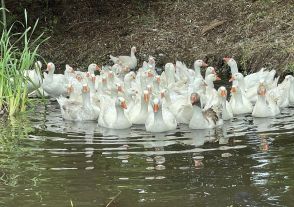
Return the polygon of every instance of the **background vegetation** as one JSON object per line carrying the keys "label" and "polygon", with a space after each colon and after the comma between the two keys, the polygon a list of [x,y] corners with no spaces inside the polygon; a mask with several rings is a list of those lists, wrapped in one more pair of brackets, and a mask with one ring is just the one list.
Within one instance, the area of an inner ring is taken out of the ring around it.
{"label": "background vegetation", "polygon": [[14,18],[10,23],[19,18],[23,8],[27,8],[32,17],[32,21],[40,18],[40,31],[44,30],[53,38],[41,47],[41,54],[48,60],[53,61],[60,65],[68,63],[74,66],[85,66],[91,62],[95,61],[100,64],[106,64],[110,53],[114,54],[129,53],[129,49],[133,45],[137,46],[139,59],[145,59],[150,54],[154,56],[161,65],[168,61],[183,60],[190,66],[195,59],[200,58],[206,59],[209,63],[218,67],[222,67],[222,56],[233,56],[239,61],[241,68],[248,72],[257,70],[263,67],[275,68],[281,73],[289,72],[294,70],[294,20],[293,16],[294,5],[292,0],[238,0],[234,1],[222,0],[128,0],[75,0],[71,1],[65,0],[22,0],[18,1],[6,0],[7,6]]}

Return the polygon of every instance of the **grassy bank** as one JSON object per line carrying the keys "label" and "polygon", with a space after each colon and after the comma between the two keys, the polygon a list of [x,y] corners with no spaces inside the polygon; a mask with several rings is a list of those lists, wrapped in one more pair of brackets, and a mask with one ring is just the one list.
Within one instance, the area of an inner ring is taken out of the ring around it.
{"label": "grassy bank", "polygon": [[[24,23],[19,22],[15,22],[10,25],[6,24],[7,9],[1,7],[2,15],[2,19],[1,23],[2,33],[0,41],[1,56],[0,63],[0,109],[1,113],[7,113],[12,116],[19,112],[25,112],[27,104],[29,100],[27,94],[27,87],[30,80],[25,74],[26,70],[31,68],[36,60],[39,59],[38,51],[40,44],[45,40],[40,38],[44,35],[42,34],[32,40],[32,36],[37,26],[38,22],[37,20],[32,27],[28,25],[28,18],[26,10],[24,12]],[[22,28],[22,32],[14,32],[14,27]]]}
{"label": "grassy bank", "polygon": [[[183,60],[191,67],[194,60],[200,58],[207,60],[210,64],[218,68],[223,67],[222,57],[227,56],[234,56],[243,70],[247,72],[258,70],[262,67],[277,69],[279,73],[294,72],[294,20],[293,16],[294,8],[293,0],[237,0],[233,1],[221,0],[150,0],[146,1],[140,0],[103,0],[99,1],[87,0],[82,1],[74,0],[67,4],[65,0],[52,1],[48,4],[21,0],[21,5],[29,9],[35,18],[40,16],[43,28],[54,37],[39,49],[44,57],[62,65],[69,63],[75,66],[84,66],[92,62],[103,64],[108,63],[109,54],[128,54],[132,45],[137,46],[140,61],[147,58],[148,54],[154,55],[160,66],[169,61]],[[12,10],[14,5],[10,4]]]}

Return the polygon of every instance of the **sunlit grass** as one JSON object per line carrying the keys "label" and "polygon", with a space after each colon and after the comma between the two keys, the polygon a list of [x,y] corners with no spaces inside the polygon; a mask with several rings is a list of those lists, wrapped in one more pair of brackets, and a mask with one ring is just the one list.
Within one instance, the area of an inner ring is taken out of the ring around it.
{"label": "sunlit grass", "polygon": [[[32,40],[32,36],[34,33],[38,23],[37,20],[32,28],[28,24],[28,18],[26,10],[24,12],[24,24],[20,22],[15,22],[10,26],[6,25],[6,14],[7,10],[1,7],[2,13],[2,33],[0,41],[1,56],[0,61],[0,109],[2,112],[6,112],[11,116],[12,116],[19,112],[25,112],[27,104],[29,100],[27,94],[29,78],[25,77],[25,73],[28,69],[32,68],[35,61],[39,58],[38,51],[39,46],[48,39],[42,39],[43,33],[38,36]],[[23,29],[23,33],[13,33],[14,27],[20,24]]]}

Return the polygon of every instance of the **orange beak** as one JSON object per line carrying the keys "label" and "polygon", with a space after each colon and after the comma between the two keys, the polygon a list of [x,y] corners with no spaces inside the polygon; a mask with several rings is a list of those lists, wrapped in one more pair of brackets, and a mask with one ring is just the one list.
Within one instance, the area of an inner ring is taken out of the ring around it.
{"label": "orange beak", "polygon": [[159,108],[159,105],[158,104],[154,104],[153,107],[154,112],[158,112]]}
{"label": "orange beak", "polygon": [[216,72],[214,68],[212,71],[212,73],[216,75]]}
{"label": "orange beak", "polygon": [[231,58],[229,58],[225,57],[225,58],[222,59],[227,63]]}
{"label": "orange beak", "polygon": [[235,79],[232,75],[231,78],[230,77],[229,82],[231,82],[235,80]]}
{"label": "orange beak", "polygon": [[49,64],[47,64],[47,68],[46,71],[50,71],[51,67],[51,65]]}
{"label": "orange beak", "polygon": [[216,80],[221,80],[221,78],[217,76],[216,75]]}
{"label": "orange beak", "polygon": [[100,71],[101,69],[97,64],[95,69],[97,70],[95,71]]}
{"label": "orange beak", "polygon": [[221,96],[224,97],[228,96],[227,95],[226,91],[222,90],[221,92]]}
{"label": "orange beak", "polygon": [[73,90],[72,86],[68,87],[67,88],[67,93],[70,94]]}
{"label": "orange beak", "polygon": [[144,94],[144,100],[147,104],[149,100],[149,94]]}
{"label": "orange beak", "polygon": [[123,109],[127,109],[127,106],[125,101],[123,101],[122,103],[121,101],[121,106]]}
{"label": "orange beak", "polygon": [[151,72],[150,72],[148,72],[147,75],[149,78],[154,76],[153,75]]}
{"label": "orange beak", "polygon": [[208,65],[208,63],[207,65],[204,61],[202,64],[202,67],[207,67]]}
{"label": "orange beak", "polygon": [[122,86],[118,86],[117,90],[120,92],[123,92]]}
{"label": "orange beak", "polygon": [[231,89],[231,93],[236,93],[237,91],[235,87],[232,87]]}
{"label": "orange beak", "polygon": [[191,102],[194,103],[196,100],[196,96],[192,96],[191,98]]}
{"label": "orange beak", "polygon": [[267,91],[263,89],[262,90],[261,89],[259,93],[261,96],[265,96],[266,92]]}
{"label": "orange beak", "polygon": [[88,86],[83,86],[82,91],[85,93],[89,91],[89,90]]}

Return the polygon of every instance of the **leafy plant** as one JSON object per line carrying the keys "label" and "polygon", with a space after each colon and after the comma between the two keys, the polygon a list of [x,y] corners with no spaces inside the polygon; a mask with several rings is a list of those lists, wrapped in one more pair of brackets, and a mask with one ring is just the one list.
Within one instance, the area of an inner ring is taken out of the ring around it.
{"label": "leafy plant", "polygon": [[[6,22],[6,14],[7,10],[5,8],[1,8],[2,12],[2,19],[1,23],[3,28],[2,33],[0,40],[0,48],[1,52],[0,65],[0,110],[7,112],[11,116],[19,112],[24,112],[26,108],[28,102],[27,87],[29,81],[31,81],[25,74],[27,70],[31,68],[36,60],[39,56],[37,52],[39,47],[48,38],[42,39],[43,33],[33,39],[33,35],[38,23],[38,19],[32,27],[28,25],[28,18],[26,9],[24,13],[25,20],[24,24],[18,22],[14,22],[8,29]],[[25,30],[21,33],[12,33],[13,29],[16,24],[20,24]]]}

